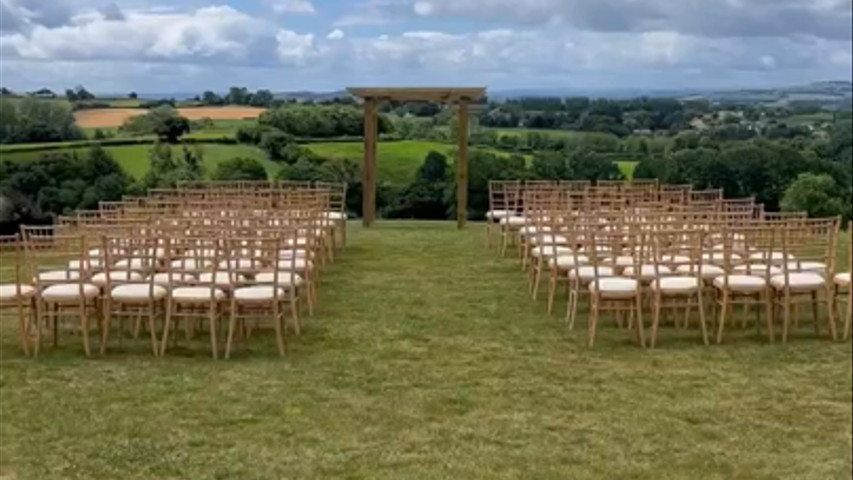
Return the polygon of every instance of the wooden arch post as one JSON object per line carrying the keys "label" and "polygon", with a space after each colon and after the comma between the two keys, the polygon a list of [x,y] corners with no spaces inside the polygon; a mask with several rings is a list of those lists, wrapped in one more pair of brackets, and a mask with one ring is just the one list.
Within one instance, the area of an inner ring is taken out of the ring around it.
{"label": "wooden arch post", "polygon": [[457,225],[461,230],[467,222],[468,180],[469,104],[485,97],[485,88],[348,88],[350,94],[363,100],[364,112],[364,154],[363,177],[363,225],[368,226],[374,223],[376,216],[376,181],[377,145],[379,133],[378,122],[379,103],[386,100],[401,101],[430,101],[457,105],[458,129],[458,154],[456,166],[457,198]]}

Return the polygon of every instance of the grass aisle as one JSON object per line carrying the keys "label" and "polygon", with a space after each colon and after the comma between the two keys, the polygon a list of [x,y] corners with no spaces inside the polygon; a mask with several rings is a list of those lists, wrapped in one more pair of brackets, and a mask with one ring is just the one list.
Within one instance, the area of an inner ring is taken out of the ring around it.
{"label": "grass aisle", "polygon": [[458,233],[451,223],[382,222],[368,231],[352,223],[348,250],[324,276],[319,308],[284,362],[275,357],[271,338],[256,338],[231,362],[209,360],[203,336],[164,359],[151,360],[144,342],[125,341],[123,350],[104,359],[84,360],[78,338],[65,335],[63,347],[35,361],[20,358],[11,322],[3,319],[0,377],[0,477],[51,479],[108,479],[427,478],[597,478],[669,479],[787,478],[808,479],[849,478],[851,467],[851,345],[811,339],[809,326],[788,346],[767,346],[751,331],[733,331],[724,347],[700,347],[697,333],[665,331],[658,351],[639,351],[626,333],[605,321],[595,351],[583,346],[585,322],[571,335],[527,297],[525,280],[516,263],[484,250],[481,225]]}

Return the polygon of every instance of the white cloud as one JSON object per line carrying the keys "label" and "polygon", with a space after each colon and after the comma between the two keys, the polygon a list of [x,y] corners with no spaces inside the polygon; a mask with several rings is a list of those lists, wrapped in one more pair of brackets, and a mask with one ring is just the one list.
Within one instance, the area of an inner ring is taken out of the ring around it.
{"label": "white cloud", "polygon": [[289,30],[280,30],[276,35],[278,57],[282,62],[292,64],[303,65],[310,60],[318,56],[319,52],[315,44],[314,35],[310,34],[303,35]]}
{"label": "white cloud", "polygon": [[788,36],[807,34],[822,38],[847,39],[851,38],[851,22],[853,11],[850,0],[677,0],[402,0],[373,6],[376,14],[400,12],[401,4],[407,4],[409,15],[451,18],[468,18],[483,21],[509,22],[521,25],[545,25],[562,24],[585,30],[607,32],[635,32],[671,30],[694,35],[719,37]]}
{"label": "white cloud", "polygon": [[124,12],[122,20],[114,20],[99,12],[90,12],[75,16],[71,24],[53,28],[37,25],[27,32],[0,36],[0,44],[3,54],[26,59],[51,60],[55,59],[66,60],[108,59],[125,60],[139,59],[180,60],[216,60],[237,62],[249,60],[255,46],[266,36],[271,37],[271,28],[266,24],[228,6],[214,6],[183,13]]}
{"label": "white cloud", "polygon": [[335,29],[329,33],[326,37],[327,39],[332,40],[340,40],[344,38],[345,34],[342,30],[338,29]]}
{"label": "white cloud", "polygon": [[307,0],[270,0],[274,12],[281,14],[287,13],[294,14],[316,14],[316,10],[313,4]]}

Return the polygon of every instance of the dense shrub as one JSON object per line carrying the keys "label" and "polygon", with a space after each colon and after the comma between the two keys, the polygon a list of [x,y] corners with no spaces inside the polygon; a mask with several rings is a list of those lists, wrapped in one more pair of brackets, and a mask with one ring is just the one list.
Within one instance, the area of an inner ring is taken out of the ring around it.
{"label": "dense shrub", "polygon": [[[346,106],[285,105],[278,108],[265,111],[259,118],[259,124],[270,126],[296,137],[311,137],[315,138],[362,135],[364,130],[363,123],[363,112],[358,108]],[[379,133],[386,133],[392,131],[392,126],[389,120],[379,115]]]}
{"label": "dense shrub", "polygon": [[831,176],[824,174],[805,173],[798,176],[796,180],[786,189],[781,202],[782,209],[786,211],[807,211],[810,216],[829,216],[842,215],[849,219],[851,207],[849,195],[844,192],[842,188]]}
{"label": "dense shrub", "polygon": [[191,124],[187,118],[179,115],[176,109],[169,105],[162,105],[149,111],[147,114],[131,117],[125,120],[121,127],[121,130],[132,135],[141,135],[156,134],[161,141],[165,141],[171,143],[175,143],[182,136],[190,131]]}
{"label": "dense shrub", "polygon": [[450,170],[445,156],[432,150],[417,171],[414,182],[407,187],[401,192],[396,201],[386,214],[390,218],[446,219],[448,215],[448,188],[451,184],[450,179]]}
{"label": "dense shrub", "polygon": [[213,174],[211,179],[218,180],[267,180],[267,173],[263,165],[257,159],[236,157],[225,161],[219,164]]}
{"label": "dense shrub", "polygon": [[47,101],[30,98],[25,98],[18,101],[6,99],[0,99],[0,143],[23,143],[52,142],[83,139],[83,134],[76,125],[74,116],[69,106],[60,102]]}
{"label": "dense shrub", "polygon": [[38,159],[30,161],[0,161],[0,194],[3,198],[3,215],[0,219],[5,233],[14,230],[19,223],[41,223],[48,222],[57,215],[79,209],[97,208],[98,201],[119,200],[131,186],[131,180],[112,157],[99,146],[92,146],[84,156],[66,153],[41,155]]}

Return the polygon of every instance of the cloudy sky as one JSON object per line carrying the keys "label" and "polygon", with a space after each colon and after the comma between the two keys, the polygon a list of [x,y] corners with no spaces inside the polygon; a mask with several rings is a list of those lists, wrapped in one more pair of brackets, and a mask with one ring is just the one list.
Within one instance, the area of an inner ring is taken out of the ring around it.
{"label": "cloudy sky", "polygon": [[617,89],[630,88],[711,88],[788,85],[820,80],[851,79],[851,20],[852,0],[0,0],[0,83],[13,89],[66,88],[80,83],[97,92],[192,92],[238,85],[276,90],[335,90],[347,86],[484,85],[494,89],[535,88]]}

